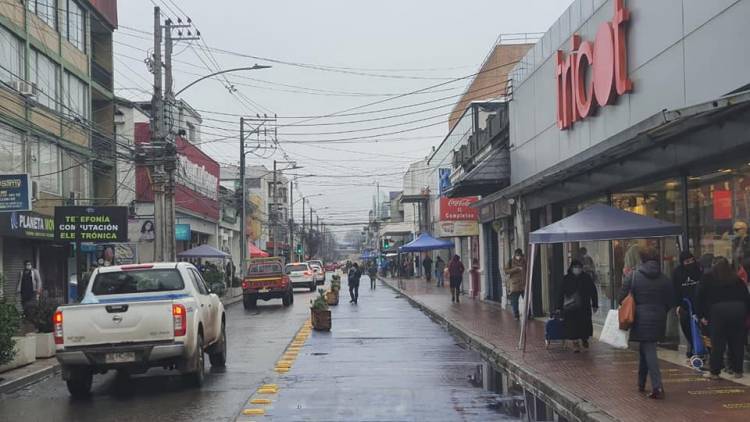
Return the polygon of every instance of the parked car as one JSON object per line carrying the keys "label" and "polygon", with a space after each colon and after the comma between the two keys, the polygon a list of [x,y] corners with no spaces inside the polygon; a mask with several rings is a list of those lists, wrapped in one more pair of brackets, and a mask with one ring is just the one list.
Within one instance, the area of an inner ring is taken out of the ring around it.
{"label": "parked car", "polygon": [[243,280],[242,284],[243,294],[243,305],[245,309],[256,308],[258,298],[265,301],[278,298],[282,299],[283,306],[290,306],[294,300],[292,283],[283,268],[283,260],[279,257],[273,257],[269,258],[257,258],[251,259],[248,269],[248,273]]}
{"label": "parked car", "polygon": [[61,365],[62,375],[72,397],[89,396],[93,375],[115,370],[124,375],[146,372],[150,367],[161,367],[179,370],[194,386],[202,386],[205,375],[204,354],[208,354],[212,366],[225,367],[227,352],[227,340],[225,310],[217,295],[210,292],[200,272],[191,263],[179,262],[99,267],[92,274],[81,304],[59,306],[53,317],[57,358]]}
{"label": "parked car", "polygon": [[316,281],[313,269],[311,267],[307,262],[299,262],[295,263],[286,264],[285,272],[291,282],[293,288],[302,285],[308,287],[311,292],[316,290]]}
{"label": "parked car", "polygon": [[322,261],[318,260],[310,260],[308,262],[313,269],[315,274],[316,283],[320,285],[325,283],[326,277],[326,271],[324,268]]}
{"label": "parked car", "polygon": [[324,268],[326,272],[335,272],[338,268],[337,264],[332,262],[330,263],[325,264]]}

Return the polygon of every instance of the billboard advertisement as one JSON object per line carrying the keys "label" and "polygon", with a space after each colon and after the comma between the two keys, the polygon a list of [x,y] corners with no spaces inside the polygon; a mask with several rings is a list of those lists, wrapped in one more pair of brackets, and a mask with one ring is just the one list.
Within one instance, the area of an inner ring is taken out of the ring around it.
{"label": "billboard advertisement", "polygon": [[98,243],[128,242],[128,211],[127,207],[112,206],[108,207],[65,206],[55,207],[54,224],[54,237],[58,240],[72,242],[76,241]]}
{"label": "billboard advertisement", "polygon": [[478,221],[478,209],[469,206],[479,200],[479,196],[474,196],[472,197],[466,197],[454,198],[440,197],[440,221]]}
{"label": "billboard advertisement", "polygon": [[8,212],[31,211],[31,200],[32,196],[31,189],[31,179],[29,174],[2,174],[0,177],[0,212]]}
{"label": "billboard advertisement", "polygon": [[[208,220],[218,222],[220,215],[220,206],[218,197],[220,173],[220,165],[214,160],[186,140],[176,136],[177,160],[175,201],[177,209],[183,209],[199,215]],[[136,166],[136,201],[152,202],[154,197],[152,188],[150,172],[148,166]],[[150,129],[148,123],[137,123],[135,129],[135,139],[137,144],[150,143]]]}
{"label": "billboard advertisement", "polygon": [[475,236],[479,236],[479,224],[475,221],[441,221],[437,223],[437,237],[452,237]]}

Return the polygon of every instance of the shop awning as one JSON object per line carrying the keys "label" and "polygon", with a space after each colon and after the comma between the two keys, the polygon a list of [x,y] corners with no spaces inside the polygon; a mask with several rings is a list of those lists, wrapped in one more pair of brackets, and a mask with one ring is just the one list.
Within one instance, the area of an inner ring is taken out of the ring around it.
{"label": "shop awning", "polygon": [[404,222],[400,222],[396,223],[384,223],[380,230],[381,236],[385,236],[389,235],[393,236],[406,235],[413,233],[414,229],[414,225],[412,223]]}
{"label": "shop awning", "polygon": [[581,241],[587,241],[677,236],[682,233],[682,226],[615,208],[602,204],[595,204],[579,212],[535,231],[530,234],[530,243],[557,243]]}
{"label": "shop awning", "polygon": [[262,250],[249,241],[248,244],[248,252],[251,258],[256,258],[269,257],[270,255],[266,252]]}
{"label": "shop awning", "polygon": [[494,150],[483,160],[451,186],[446,192],[447,197],[457,197],[483,195],[488,195],[498,191],[508,186],[510,178],[510,155],[508,150],[505,146],[501,146]]}
{"label": "shop awning", "polygon": [[399,252],[416,252],[454,248],[454,242],[438,239],[437,239],[426,233],[423,233],[414,240],[399,248]]}
{"label": "shop awning", "polygon": [[231,255],[220,250],[212,246],[204,244],[186,251],[179,253],[178,256],[180,258],[230,258]]}

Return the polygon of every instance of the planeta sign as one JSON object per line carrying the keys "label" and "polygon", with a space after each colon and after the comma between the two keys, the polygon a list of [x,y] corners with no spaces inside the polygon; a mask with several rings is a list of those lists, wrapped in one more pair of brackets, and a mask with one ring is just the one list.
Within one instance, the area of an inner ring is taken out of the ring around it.
{"label": "planeta sign", "polygon": [[611,21],[602,23],[597,30],[594,42],[582,41],[580,35],[574,34],[571,39],[571,51],[566,58],[563,52],[558,49],[556,56],[557,123],[561,130],[570,128],[576,121],[585,119],[593,114],[597,107],[603,107],[614,103],[615,98],[633,90],[633,86],[627,74],[627,49],[625,33],[625,27],[630,17],[629,11],[624,7],[624,0],[614,0],[614,15]]}

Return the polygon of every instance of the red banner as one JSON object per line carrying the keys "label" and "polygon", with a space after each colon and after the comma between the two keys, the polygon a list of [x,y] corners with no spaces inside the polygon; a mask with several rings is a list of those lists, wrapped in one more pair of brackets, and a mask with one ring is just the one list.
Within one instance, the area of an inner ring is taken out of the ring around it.
{"label": "red banner", "polygon": [[731,191],[727,190],[717,190],[713,192],[713,220],[728,220],[732,219],[732,204]]}
{"label": "red banner", "polygon": [[[219,221],[220,209],[218,194],[219,189],[220,169],[219,164],[199,149],[181,137],[177,137],[176,141],[178,164],[176,175],[176,185],[175,200],[177,209],[182,209],[196,213],[209,220]],[[147,166],[136,166],[136,201],[152,202],[154,198],[149,171]],[[150,129],[148,123],[135,123],[135,140],[138,144],[150,142]]]}
{"label": "red banner", "polygon": [[472,204],[478,201],[479,197],[473,196],[475,197],[466,197],[454,198],[440,197],[440,221],[478,221],[478,209],[470,206]]}

